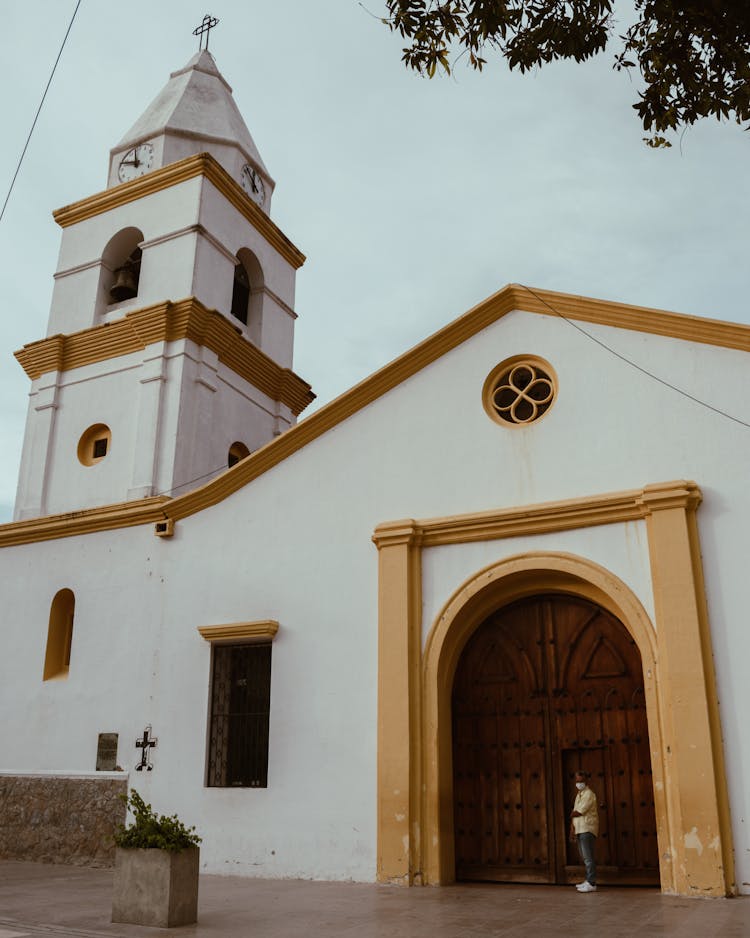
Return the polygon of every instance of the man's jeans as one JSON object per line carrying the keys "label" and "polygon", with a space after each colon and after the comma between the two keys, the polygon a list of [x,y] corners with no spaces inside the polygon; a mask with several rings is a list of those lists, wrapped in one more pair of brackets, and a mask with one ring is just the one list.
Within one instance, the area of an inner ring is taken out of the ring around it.
{"label": "man's jeans", "polygon": [[596,885],[596,873],[595,846],[596,836],[588,831],[577,835],[578,848],[581,857],[585,865],[586,877],[586,881],[592,885]]}

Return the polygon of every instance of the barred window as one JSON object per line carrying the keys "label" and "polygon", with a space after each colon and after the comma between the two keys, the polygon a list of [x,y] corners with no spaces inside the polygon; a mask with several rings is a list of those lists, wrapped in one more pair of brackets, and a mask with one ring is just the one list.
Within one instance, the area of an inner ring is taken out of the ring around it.
{"label": "barred window", "polygon": [[227,645],[217,644],[213,645],[213,658],[207,782],[208,787],[267,787],[271,664],[271,643]]}

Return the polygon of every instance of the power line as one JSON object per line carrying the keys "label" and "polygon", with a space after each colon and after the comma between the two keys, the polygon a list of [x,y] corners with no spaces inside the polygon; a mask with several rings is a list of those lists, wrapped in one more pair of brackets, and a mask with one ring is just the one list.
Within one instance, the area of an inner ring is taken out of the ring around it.
{"label": "power line", "polygon": [[175,492],[179,489],[215,475],[226,470],[237,463],[233,463],[230,467],[226,462],[216,468],[183,483],[181,483],[169,489],[156,493],[154,497],[165,495]]}
{"label": "power line", "polygon": [[228,467],[225,462],[219,467],[183,483],[181,483],[169,489],[156,493],[155,492],[156,497],[169,494],[175,492],[179,489],[190,485],[201,480],[215,475],[227,469]]}
{"label": "power line", "polygon": [[1,221],[7,206],[35,127],[56,70],[82,0],[77,0],[77,2],[63,40],[56,58],[46,86],[19,159],[0,213],[0,221]]}
{"label": "power line", "polygon": [[718,408],[674,385],[638,364],[621,353],[617,351],[567,317],[531,288],[524,284],[519,284],[557,316],[611,354],[653,380],[711,411],[724,417],[744,427],[750,429],[749,423]]}

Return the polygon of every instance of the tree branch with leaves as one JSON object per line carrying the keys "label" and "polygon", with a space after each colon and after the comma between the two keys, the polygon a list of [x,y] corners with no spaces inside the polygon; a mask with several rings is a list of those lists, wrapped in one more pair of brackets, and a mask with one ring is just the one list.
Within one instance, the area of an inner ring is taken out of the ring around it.
{"label": "tree branch with leaves", "polygon": [[[636,21],[615,39],[619,44],[612,66],[618,70],[638,69],[644,85],[633,105],[648,135],[643,139],[653,148],[672,145],[663,134],[684,128],[707,116],[743,123],[750,121],[750,1],[736,0],[635,0]],[[491,54],[505,58],[510,68],[524,72],[555,60],[572,59],[580,63],[604,51],[615,38],[614,0],[393,0],[385,0],[388,13],[383,22],[407,41],[402,57],[404,64],[429,78],[442,71],[449,75],[458,59],[465,58],[469,66],[481,71]]]}

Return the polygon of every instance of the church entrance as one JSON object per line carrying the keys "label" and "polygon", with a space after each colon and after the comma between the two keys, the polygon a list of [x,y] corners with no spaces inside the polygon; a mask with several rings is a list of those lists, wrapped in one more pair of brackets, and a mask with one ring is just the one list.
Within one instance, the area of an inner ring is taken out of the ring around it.
{"label": "church entrance", "polygon": [[593,602],[565,594],[546,594],[521,600],[492,613],[476,630],[461,653],[453,684],[452,716],[455,860],[457,880],[541,883],[578,883],[584,876],[575,844],[568,841],[569,816],[575,794],[574,773],[584,770],[599,801],[600,834],[597,840],[598,881],[606,883],[659,885],[659,866],[647,720],[640,653],[628,631],[617,618]]}

